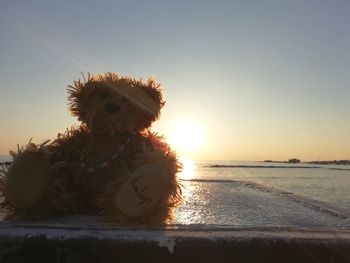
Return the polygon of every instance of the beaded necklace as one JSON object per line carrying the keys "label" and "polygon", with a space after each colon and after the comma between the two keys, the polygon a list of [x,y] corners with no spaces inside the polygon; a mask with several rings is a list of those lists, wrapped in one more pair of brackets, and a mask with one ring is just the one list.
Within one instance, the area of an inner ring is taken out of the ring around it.
{"label": "beaded necklace", "polygon": [[87,164],[84,159],[84,157],[82,154],[80,157],[80,167],[90,173],[92,173],[100,169],[103,169],[112,164],[113,160],[114,160],[121,155],[120,154],[126,147],[126,146],[131,140],[129,137],[124,144],[119,147],[113,155],[103,162],[99,164],[95,165],[87,165]]}

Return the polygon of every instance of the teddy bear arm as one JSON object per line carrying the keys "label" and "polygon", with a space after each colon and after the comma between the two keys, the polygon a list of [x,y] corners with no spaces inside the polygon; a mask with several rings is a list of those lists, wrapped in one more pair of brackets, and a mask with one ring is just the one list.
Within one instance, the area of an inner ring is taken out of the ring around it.
{"label": "teddy bear arm", "polygon": [[140,154],[134,163],[134,167],[128,175],[126,180],[122,183],[118,185],[111,183],[108,188],[108,193],[104,200],[110,200],[105,202],[104,211],[110,214],[113,221],[120,221],[120,218],[124,218],[128,222],[155,223],[164,223],[171,216],[171,208],[176,204],[175,200],[179,198],[181,192],[176,179],[176,174],[179,165],[174,154],[156,148],[150,147]]}
{"label": "teddy bear arm", "polygon": [[58,171],[65,166],[65,162],[56,162],[53,164],[49,163],[52,155],[48,150],[48,146],[40,147],[33,144],[26,149],[19,152],[8,170],[4,176],[4,197],[3,206],[6,211],[6,218],[11,218],[16,217],[24,219],[32,219],[45,218],[54,214],[59,214],[67,210],[69,199],[62,181],[63,174],[59,175]]}
{"label": "teddy bear arm", "polygon": [[18,155],[12,164],[7,174],[6,173],[5,195],[9,203],[14,207],[18,209],[29,209],[34,206],[41,196],[47,186],[50,175],[50,166],[48,161],[42,153],[26,150]]}

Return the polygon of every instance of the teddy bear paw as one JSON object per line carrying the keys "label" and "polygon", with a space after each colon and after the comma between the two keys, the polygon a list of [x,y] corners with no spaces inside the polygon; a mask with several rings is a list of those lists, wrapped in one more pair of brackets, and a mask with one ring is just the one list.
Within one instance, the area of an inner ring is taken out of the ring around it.
{"label": "teddy bear paw", "polygon": [[152,211],[153,208],[162,201],[165,192],[167,188],[167,174],[164,168],[159,164],[145,164],[139,168],[133,173],[130,176],[127,181],[123,184],[115,197],[115,207],[126,216],[135,217],[139,217]]}
{"label": "teddy bear paw", "polygon": [[35,205],[42,195],[48,183],[50,172],[50,167],[49,162],[44,154],[42,153],[31,151],[25,151],[17,156],[8,171],[4,192],[7,199],[12,206],[21,209],[29,209]]}

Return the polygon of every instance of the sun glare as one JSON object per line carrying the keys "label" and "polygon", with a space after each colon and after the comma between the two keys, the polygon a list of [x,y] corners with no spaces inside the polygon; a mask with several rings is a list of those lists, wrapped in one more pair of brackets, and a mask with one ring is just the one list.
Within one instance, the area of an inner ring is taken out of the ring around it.
{"label": "sun glare", "polygon": [[174,124],[169,140],[171,145],[177,150],[183,152],[191,151],[198,149],[202,145],[203,141],[203,131],[201,125],[194,121],[190,120],[184,120],[178,122]]}
{"label": "sun glare", "polygon": [[187,158],[180,158],[180,162],[182,163],[182,170],[178,175],[179,178],[185,180],[190,180],[194,178],[195,174],[194,164],[192,160]]}

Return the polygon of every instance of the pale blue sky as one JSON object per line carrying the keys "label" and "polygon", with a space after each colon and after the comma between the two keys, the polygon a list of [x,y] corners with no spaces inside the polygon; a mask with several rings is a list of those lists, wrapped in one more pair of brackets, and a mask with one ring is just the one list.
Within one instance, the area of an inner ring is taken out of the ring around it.
{"label": "pale blue sky", "polygon": [[80,72],[99,72],[112,71],[138,78],[146,78],[154,74],[163,85],[167,104],[155,129],[168,136],[173,122],[190,117],[203,125],[205,144],[192,156],[201,159],[233,159],[237,160],[284,159],[295,156],[305,159],[350,159],[350,1],[296,1],[256,1],[2,1],[0,8],[0,120],[0,154],[5,154],[18,143],[23,144],[32,136],[36,142],[52,137],[77,121],[68,114],[65,87],[80,76]]}

